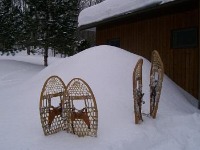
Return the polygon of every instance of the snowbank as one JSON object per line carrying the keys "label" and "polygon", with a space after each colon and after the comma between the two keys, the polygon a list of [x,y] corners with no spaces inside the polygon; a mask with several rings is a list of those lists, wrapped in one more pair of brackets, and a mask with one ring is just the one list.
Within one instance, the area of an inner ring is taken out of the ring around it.
{"label": "snowbank", "polygon": [[[64,150],[68,149],[75,150],[84,150],[88,149],[97,150],[109,150],[113,149],[118,150],[131,149],[144,150],[148,149],[153,150],[165,150],[174,149],[178,150],[187,149],[198,149],[200,146],[200,111],[189,103],[177,86],[166,76],[164,77],[163,86],[157,117],[155,120],[144,116],[144,121],[139,125],[134,124],[133,110],[132,75],[134,67],[137,61],[141,57],[118,48],[107,46],[98,46],[86,50],[74,56],[64,59],[60,59],[38,73],[30,79],[26,79],[22,85],[19,84],[11,87],[5,87],[0,94],[1,99],[0,112],[1,119],[0,126],[0,149],[30,150],[41,149],[46,149],[51,150],[55,149]],[[57,75],[62,78],[66,84],[73,78],[77,77],[81,78],[87,82],[93,91],[97,102],[99,113],[99,120],[98,135],[96,138],[92,137],[87,137],[81,138],[63,131],[53,135],[48,136],[44,136],[40,121],[39,110],[39,100],[42,87],[46,79],[52,75]],[[143,91],[145,94],[144,99],[146,102],[143,106],[143,112],[149,113],[149,80],[150,62],[144,59],[143,70]],[[0,67],[0,74],[4,74],[2,73]]]}

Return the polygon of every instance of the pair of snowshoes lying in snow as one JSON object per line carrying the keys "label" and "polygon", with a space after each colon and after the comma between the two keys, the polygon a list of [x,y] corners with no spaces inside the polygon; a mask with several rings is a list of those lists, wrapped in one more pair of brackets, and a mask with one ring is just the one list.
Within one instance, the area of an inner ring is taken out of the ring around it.
{"label": "pair of snowshoes lying in snow", "polygon": [[39,106],[41,122],[43,129],[45,135],[49,135],[64,130],[70,133],[80,136],[97,136],[98,120],[98,111],[96,101],[92,91],[88,84],[83,80],[79,78],[74,78],[65,86],[64,82],[57,76],[51,76],[45,82],[41,93],[40,100],[40,106]]}
{"label": "pair of snowshoes lying in snow", "polygon": [[[159,101],[161,93],[163,78],[164,74],[164,70],[163,63],[160,57],[158,52],[155,49],[152,53],[151,60],[150,80],[150,113],[148,114],[143,114],[150,116],[155,119],[157,113]],[[143,121],[142,115],[142,104],[144,103],[143,98],[144,94],[142,91],[142,71],[143,59],[139,59],[134,69],[133,74],[133,88],[134,106],[135,120],[135,124],[137,124],[141,121]]]}

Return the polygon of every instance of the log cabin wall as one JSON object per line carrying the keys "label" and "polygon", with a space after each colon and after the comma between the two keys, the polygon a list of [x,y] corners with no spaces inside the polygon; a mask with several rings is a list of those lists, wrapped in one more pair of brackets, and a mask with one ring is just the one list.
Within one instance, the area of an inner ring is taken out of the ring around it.
{"label": "log cabin wall", "polygon": [[188,28],[195,28],[199,31],[199,4],[187,10],[183,10],[175,12],[170,12],[166,14],[159,15],[157,12],[156,15],[148,16],[136,16],[127,20],[123,20],[121,21],[99,26],[97,27],[96,38],[96,44],[98,45],[107,44],[108,41],[114,39],[118,39],[120,43],[120,47],[134,53],[142,56],[150,60],[152,51],[157,50],[160,54],[164,64],[165,69],[165,73],[174,81],[180,86],[191,94],[198,99],[199,93],[199,40],[197,46],[190,48],[172,48],[171,41],[172,33],[174,30]]}

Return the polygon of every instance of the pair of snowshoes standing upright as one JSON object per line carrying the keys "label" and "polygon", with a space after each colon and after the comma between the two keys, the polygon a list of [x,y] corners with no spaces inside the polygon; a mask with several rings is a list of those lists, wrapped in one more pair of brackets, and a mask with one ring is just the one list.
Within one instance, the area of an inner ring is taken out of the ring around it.
{"label": "pair of snowshoes standing upright", "polygon": [[[163,63],[160,57],[158,52],[155,49],[152,53],[151,60],[150,80],[150,111],[149,115],[153,118],[155,119],[157,113],[159,101],[161,93],[163,78],[164,74],[164,70]],[[133,74],[133,88],[134,106],[135,120],[135,124],[137,124],[141,121],[143,121],[142,115],[142,104],[144,103],[143,98],[144,94],[142,91],[142,71],[143,59],[139,59],[134,69]]]}

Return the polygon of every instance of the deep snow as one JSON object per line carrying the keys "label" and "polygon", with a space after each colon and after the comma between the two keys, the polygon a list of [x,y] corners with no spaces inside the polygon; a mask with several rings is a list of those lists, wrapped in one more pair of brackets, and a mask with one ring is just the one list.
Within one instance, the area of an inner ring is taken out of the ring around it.
{"label": "deep snow", "polygon": [[[141,57],[118,48],[107,46],[98,46],[86,50],[71,57],[63,59],[50,59],[50,65],[44,69],[43,65],[43,58],[30,56],[0,57],[0,95],[1,99],[0,112],[0,149],[11,150],[9,149],[22,150],[57,149],[62,150],[66,149],[77,150],[82,149],[103,150],[131,150],[137,149],[144,150],[170,150],[168,149],[176,150],[191,149],[195,150],[200,148],[200,111],[190,104],[177,85],[166,76],[164,78],[163,85],[157,117],[155,120],[144,116],[144,122],[138,125],[134,125],[133,106],[132,77],[133,70],[137,60]],[[48,136],[44,136],[40,121],[39,106],[40,93],[43,85],[47,78],[52,75],[58,75],[67,84],[72,78],[79,77],[86,81],[92,89],[96,99],[99,113],[99,118],[98,135],[96,138],[92,137],[85,137],[81,138],[63,131],[53,135]],[[146,102],[143,106],[143,112],[149,113],[149,80],[150,62],[144,59],[143,70],[143,91],[145,94],[144,99]]]}

